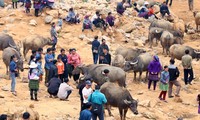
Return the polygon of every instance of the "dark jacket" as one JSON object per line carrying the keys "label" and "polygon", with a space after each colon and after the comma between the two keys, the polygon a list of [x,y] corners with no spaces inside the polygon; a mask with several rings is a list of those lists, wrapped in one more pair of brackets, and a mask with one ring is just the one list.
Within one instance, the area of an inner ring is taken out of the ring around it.
{"label": "dark jacket", "polygon": [[175,65],[169,65],[168,67],[169,71],[168,69],[169,73],[169,78],[170,76],[169,81],[173,81],[177,79],[178,78],[180,73],[178,69]]}
{"label": "dark jacket", "polygon": [[170,14],[170,13],[167,5],[161,5],[160,10],[160,12],[163,16],[166,12],[169,16]]}
{"label": "dark jacket", "polygon": [[51,79],[48,84],[48,93],[55,96],[56,95],[57,95],[61,82],[62,83],[60,79],[54,77],[54,78]]}
{"label": "dark jacket", "polygon": [[11,61],[9,67],[10,72],[15,72],[16,67],[17,69],[17,64],[13,61]]}
{"label": "dark jacket", "polygon": [[58,70],[56,65],[51,65],[49,70],[49,74],[48,79],[50,82],[51,78],[59,76],[58,75]]}
{"label": "dark jacket", "polygon": [[99,55],[103,54],[103,48],[107,49],[109,53],[109,49],[108,45],[104,44],[101,44],[99,47]]}
{"label": "dark jacket", "polygon": [[92,43],[92,52],[94,50],[98,50],[100,45],[100,42],[98,40],[94,40]]}
{"label": "dark jacket", "polygon": [[82,91],[86,84],[83,82],[79,87],[79,93],[81,101],[82,103],[84,99],[83,98]]}
{"label": "dark jacket", "polygon": [[62,61],[64,64],[65,66],[68,62],[68,59],[66,55],[59,54],[58,57],[60,57]]}
{"label": "dark jacket", "polygon": [[111,56],[108,52],[105,56],[104,52],[103,54],[99,55],[103,57],[103,59],[101,59],[101,58],[100,56],[99,63],[100,64],[109,64],[110,66],[111,62]]}

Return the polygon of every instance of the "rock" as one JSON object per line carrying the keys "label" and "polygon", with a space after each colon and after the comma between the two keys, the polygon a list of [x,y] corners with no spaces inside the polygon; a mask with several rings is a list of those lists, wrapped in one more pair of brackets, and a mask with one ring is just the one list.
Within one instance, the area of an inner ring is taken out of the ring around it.
{"label": "rock", "polygon": [[82,35],[79,35],[79,39],[83,40],[86,36],[84,34],[80,34]]}
{"label": "rock", "polygon": [[8,10],[12,9],[12,5],[10,3],[8,6],[7,5],[5,9]]}
{"label": "rock", "polygon": [[141,95],[145,92],[142,91],[139,91],[138,90],[137,95]]}
{"label": "rock", "polygon": [[139,105],[145,107],[151,107],[151,101],[149,100],[145,100],[140,102],[139,101]]}
{"label": "rock", "polygon": [[6,22],[0,19],[0,25],[4,25],[5,23]]}
{"label": "rock", "polygon": [[145,44],[142,40],[134,40],[133,42],[135,46],[144,47],[144,43]]}
{"label": "rock", "polygon": [[127,24],[129,25],[126,25],[124,31],[127,33],[131,33],[135,28],[135,26],[131,24]]}
{"label": "rock", "polygon": [[15,16],[17,15],[13,12],[8,15],[9,16]]}
{"label": "rock", "polygon": [[58,18],[58,11],[56,10],[49,10],[51,11],[46,11],[46,14],[51,16],[55,18]]}
{"label": "rock", "polygon": [[0,98],[4,98],[4,96],[0,95]]}
{"label": "rock", "polygon": [[157,116],[153,113],[148,112],[144,112],[140,114],[144,115],[142,116],[148,119],[155,120],[159,119],[158,118],[158,116]]}
{"label": "rock", "polygon": [[8,86],[4,86],[3,88],[2,86],[2,90],[5,91],[9,91],[9,87]]}
{"label": "rock", "polygon": [[182,102],[183,105],[187,105],[187,106],[191,104],[188,102]]}
{"label": "rock", "polygon": [[189,29],[188,31],[187,29],[187,34],[195,34],[197,32],[193,29]]}
{"label": "rock", "polygon": [[36,20],[32,19],[31,21],[30,19],[29,25],[34,26],[38,25],[37,24]]}
{"label": "rock", "polygon": [[45,22],[46,24],[50,24],[52,22],[53,18],[54,17],[49,15],[45,17]]}
{"label": "rock", "polygon": [[179,97],[175,97],[173,100],[173,101],[178,103],[182,103],[184,101]]}

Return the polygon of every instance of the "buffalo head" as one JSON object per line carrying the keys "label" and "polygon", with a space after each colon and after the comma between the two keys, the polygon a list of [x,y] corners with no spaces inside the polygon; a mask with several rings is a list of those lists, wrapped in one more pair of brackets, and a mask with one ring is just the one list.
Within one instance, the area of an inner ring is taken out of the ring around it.
{"label": "buffalo head", "polygon": [[24,68],[23,67],[23,61],[24,60],[21,59],[17,60],[16,64],[17,62],[17,66],[19,69],[20,70],[23,72]]}
{"label": "buffalo head", "polygon": [[137,115],[138,113],[137,107],[138,105],[138,101],[137,101],[133,99],[131,100],[124,100],[124,103],[129,106],[129,107],[134,114]]}
{"label": "buffalo head", "polygon": [[134,70],[132,69],[137,66],[138,62],[138,60],[134,61],[136,62],[128,61],[126,61],[124,67],[124,71]]}

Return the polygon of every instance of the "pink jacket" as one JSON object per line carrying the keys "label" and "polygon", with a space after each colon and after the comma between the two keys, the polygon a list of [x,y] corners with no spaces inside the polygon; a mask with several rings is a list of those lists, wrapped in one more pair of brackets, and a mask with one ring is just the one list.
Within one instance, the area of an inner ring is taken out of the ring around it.
{"label": "pink jacket", "polygon": [[80,55],[76,53],[75,55],[70,54],[69,56],[68,54],[68,63],[74,66],[75,69],[78,65],[82,64],[81,63],[81,60]]}

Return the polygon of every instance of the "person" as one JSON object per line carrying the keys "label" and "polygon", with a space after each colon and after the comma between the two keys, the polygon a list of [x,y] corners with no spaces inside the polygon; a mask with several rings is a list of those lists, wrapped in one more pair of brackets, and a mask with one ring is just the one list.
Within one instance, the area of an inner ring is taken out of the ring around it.
{"label": "person", "polygon": [[107,104],[107,100],[104,94],[100,92],[100,86],[96,85],[95,87],[95,91],[89,96],[88,101],[90,102],[98,108],[98,112],[92,111],[92,120],[97,120],[97,116],[99,119],[100,120],[104,120],[104,111],[103,106],[106,102]]}
{"label": "person", "polygon": [[16,79],[18,71],[16,62],[17,60],[17,58],[14,54],[12,57],[11,55],[9,68],[11,80],[11,90],[12,94],[16,96],[17,94],[15,89],[16,83]]}
{"label": "person", "polygon": [[84,18],[83,23],[82,32],[86,29],[91,29],[91,30],[93,33],[92,24],[91,20],[90,20],[88,15],[87,14]]}
{"label": "person", "polygon": [[117,5],[117,6],[116,10],[118,14],[123,15],[123,14],[125,10],[124,6],[123,6],[125,2],[125,0],[122,0],[122,2],[119,2]]}
{"label": "person", "polygon": [[[172,2],[173,2],[173,0],[166,0],[166,5],[168,5],[168,2],[169,2],[169,6],[172,6]],[[170,2],[169,1],[170,1]]]}
{"label": "person", "polygon": [[81,111],[80,114],[79,120],[91,120],[92,116],[91,110],[92,108],[92,104],[93,103],[89,102],[85,104],[85,110]]}
{"label": "person", "polygon": [[[75,48],[73,48],[71,54],[68,59],[69,60],[68,63],[72,65],[73,69],[73,70],[78,66],[81,64],[81,59],[79,54],[77,53]],[[80,73],[76,74],[75,75],[74,73],[73,78],[76,83],[78,83],[78,80],[80,76]]]}
{"label": "person", "polygon": [[[189,50],[185,50],[185,54],[182,58],[182,64],[184,71],[184,79],[185,85],[190,84],[190,86],[193,79],[193,75],[192,62],[192,58],[190,54],[189,55]],[[189,77],[188,79],[188,75],[190,75]]]}
{"label": "person", "polygon": [[170,16],[170,12],[167,5],[166,4],[165,0],[162,5],[160,7],[160,12],[163,18],[165,15],[165,14],[169,14],[167,15]]}
{"label": "person", "polygon": [[179,94],[181,87],[181,85],[179,81],[177,81],[177,77],[178,78],[180,73],[178,68],[174,65],[175,61],[176,60],[172,59],[170,61],[170,65],[168,67],[169,71],[168,69],[169,73],[169,88],[168,97],[170,98],[174,97],[172,95],[173,84],[174,85],[177,87],[176,90],[175,95],[176,97],[180,97]]}
{"label": "person", "polygon": [[164,66],[164,71],[161,72],[160,85],[161,93],[160,91],[159,99],[165,101],[163,102],[168,102],[165,100],[167,92],[169,85],[168,86],[169,78],[168,66]]}
{"label": "person", "polygon": [[86,81],[85,84],[86,84],[82,91],[83,99],[83,105],[81,110],[84,110],[85,109],[85,105],[88,101],[88,98],[93,91],[91,87],[91,85],[92,85],[90,81]]}
{"label": "person", "polygon": [[109,54],[107,49],[105,48],[103,48],[103,54],[101,54],[99,60],[99,64],[107,64],[111,65],[111,55]]}
{"label": "person", "polygon": [[106,30],[107,25],[103,18],[102,19],[102,15],[100,13],[99,15],[93,22],[94,26],[97,28],[103,29]]}
{"label": "person", "polygon": [[198,106],[198,114],[200,114],[200,94],[198,94],[197,99],[199,105]]}
{"label": "person", "polygon": [[104,48],[107,49],[108,53],[109,52],[109,48],[107,44],[106,45],[106,40],[104,39],[102,39],[102,43],[99,47],[98,54],[99,52],[99,55],[103,54],[103,50]]}
{"label": "person", "polygon": [[30,57],[29,64],[28,62],[29,66],[31,62],[35,62],[36,58],[36,50],[32,50],[32,55]]}
{"label": "person", "polygon": [[43,48],[38,48],[37,52],[36,53],[36,57],[35,55],[36,59],[38,58],[42,58],[43,50]]}
{"label": "person", "polygon": [[12,0],[12,4],[14,10],[15,7],[17,10],[17,4],[18,0]]}
{"label": "person", "polygon": [[149,80],[148,83],[148,88],[150,91],[151,83],[154,82],[153,90],[156,90],[156,86],[158,79],[159,81],[158,74],[161,72],[162,68],[162,67],[160,63],[159,59],[157,55],[156,55],[153,57],[153,61],[150,62],[148,66],[148,73],[149,71],[148,80]]}
{"label": "person", "polygon": [[[101,81],[103,82],[98,84],[101,85],[102,85],[106,82],[110,81],[110,78],[108,76],[110,71],[108,69],[104,69],[101,74],[102,74],[102,80]],[[100,82],[100,81],[99,80],[99,82]]]}
{"label": "person", "polygon": [[39,0],[34,0],[34,4],[35,12],[35,16],[38,17],[39,16],[39,12],[41,4],[40,2],[42,1]]}
{"label": "person", "polygon": [[79,92],[81,104],[81,108],[80,106],[81,110],[82,111],[84,107],[83,104],[83,100],[84,102],[82,91],[83,89],[86,85],[86,81],[90,81],[88,80],[84,81],[80,81],[79,84],[78,89],[79,87]]}
{"label": "person", "polygon": [[58,19],[57,26],[60,27],[61,30],[63,25],[63,20],[61,15],[59,13]]}
{"label": "person", "polygon": [[138,16],[141,17],[146,18],[144,19],[148,19],[148,15],[149,11],[148,8],[149,2],[145,1],[145,2],[140,11],[139,12]]}
{"label": "person", "polygon": [[39,66],[37,67],[38,71],[39,81],[41,82],[43,80],[43,76],[44,72],[43,74],[42,63],[42,58],[40,57],[38,57],[35,62],[37,62],[35,63]]}
{"label": "person", "polygon": [[55,47],[57,43],[57,40],[58,34],[56,30],[56,25],[54,21],[51,26],[51,31],[50,31],[52,42],[53,40],[53,44],[52,48],[56,48]]}
{"label": "person", "polygon": [[193,0],[188,0],[188,2],[189,10],[192,11],[193,9]]}
{"label": "person", "polygon": [[58,94],[57,95],[60,100],[67,100],[69,96],[72,92],[73,88],[69,85],[69,81],[66,77],[66,79],[64,79],[64,82],[60,84],[59,91],[58,89]]}
{"label": "person", "polygon": [[44,11],[43,10],[43,8],[47,7],[51,9],[52,9],[53,3],[52,3],[48,0],[41,0],[41,3],[40,12]]}
{"label": "person", "polygon": [[155,6],[153,5],[151,5],[148,11],[148,18],[152,17],[152,16],[157,19],[159,18],[155,15],[153,7]]}
{"label": "person", "polygon": [[94,25],[95,18],[96,20],[100,14],[100,11],[98,9],[93,16],[92,15],[91,21]]}
{"label": "person", "polygon": [[74,68],[72,64],[69,64],[69,59],[74,48],[70,48],[69,51],[68,55],[67,56],[68,61],[67,65],[67,69],[69,78],[71,78],[73,76],[72,73],[72,72]]}
{"label": "person", "polygon": [[50,79],[56,76],[58,76],[58,69],[56,65],[57,64],[57,60],[53,60],[53,63],[50,67],[49,72],[48,81],[52,80]]}
{"label": "person", "polygon": [[92,48],[93,60],[94,64],[97,64],[98,58],[98,49],[100,45],[100,42],[98,40],[98,36],[95,36],[93,41],[92,44]]}
{"label": "person", "polygon": [[76,15],[73,8],[70,8],[67,16],[65,19],[68,23],[72,24],[76,24],[78,22],[77,19]]}
{"label": "person", "polygon": [[[28,74],[29,82],[30,96],[32,101],[33,100],[38,101],[37,94],[38,89],[39,91],[39,72],[37,68],[38,66],[35,62],[31,62],[30,66],[29,67],[30,69]],[[34,98],[33,96],[34,93]]]}
{"label": "person", "polygon": [[63,73],[64,75],[64,63],[62,62],[62,58],[58,56],[57,59],[57,64],[56,64],[58,71],[58,77],[61,79],[62,83],[64,79],[63,75],[64,77]]}
{"label": "person", "polygon": [[0,120],[7,120],[8,116],[9,115],[4,114],[1,114],[0,116]]}
{"label": "person", "polygon": [[116,17],[112,16],[112,12],[109,12],[107,17],[106,18],[106,22],[109,26],[109,30],[110,28],[111,30],[114,25],[115,18]]}
{"label": "person", "polygon": [[63,82],[57,77],[59,76],[55,76],[49,81],[48,85],[48,89],[47,90],[50,95],[50,98],[52,98],[52,96],[57,97],[57,95],[59,90],[60,84]]}
{"label": "person", "polygon": [[45,56],[45,68],[44,66],[45,70],[45,84],[49,83],[48,82],[48,79],[50,67],[53,63],[53,59],[54,61],[52,54],[52,49],[50,48],[47,49],[47,54]]}
{"label": "person", "polygon": [[134,9],[138,14],[140,11],[137,6],[137,3],[135,2],[134,1],[133,6]]}
{"label": "person", "polygon": [[25,12],[28,14],[30,14],[30,10],[32,3],[31,5],[31,0],[25,0]]}
{"label": "person", "polygon": [[30,118],[30,113],[28,112],[24,112],[22,116],[23,120],[29,120]]}
{"label": "person", "polygon": [[64,71],[63,78],[68,78],[67,64],[68,60],[67,55],[65,53],[65,49],[62,48],[60,52],[62,53],[57,56],[60,57],[62,61],[64,64]]}
{"label": "person", "polygon": [[56,54],[56,48],[54,46],[52,49],[52,55],[54,60],[56,55],[55,52]]}

